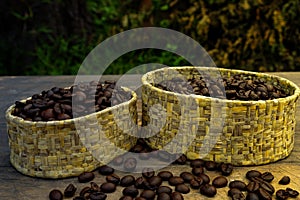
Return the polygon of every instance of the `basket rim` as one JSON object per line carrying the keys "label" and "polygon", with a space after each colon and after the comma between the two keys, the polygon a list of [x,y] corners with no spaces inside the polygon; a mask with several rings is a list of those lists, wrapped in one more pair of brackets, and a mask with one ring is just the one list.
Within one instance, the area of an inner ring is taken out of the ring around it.
{"label": "basket rim", "polygon": [[[132,97],[131,98],[129,101],[123,102],[114,106],[110,107],[100,111],[74,118],[65,120],[42,121],[32,121],[26,120],[20,117],[13,115],[12,112],[15,107],[15,104],[12,105],[6,110],[5,117],[7,121],[15,121],[22,124],[30,125],[34,126],[35,125],[41,125],[39,126],[46,125],[61,125],[62,123],[67,125],[68,124],[72,124],[76,122],[82,120],[80,119],[85,119],[89,117],[94,117],[97,115],[102,115],[109,112],[113,111],[119,108],[119,107],[128,105],[136,101],[137,101],[137,94],[132,90],[126,87],[121,86],[121,88],[125,90],[126,91],[131,92]],[[20,101],[24,101],[29,99],[32,97],[27,98]]]}
{"label": "basket rim", "polygon": [[[265,73],[248,71],[244,70],[234,69],[230,69],[214,67],[198,66],[175,66],[173,67],[165,67],[158,69],[150,71],[144,74],[141,79],[143,86],[146,86],[155,91],[158,92],[170,95],[175,95],[181,97],[192,97],[198,100],[203,100],[203,99],[212,101],[216,102],[233,103],[237,103],[245,105],[254,104],[264,104],[268,102],[285,101],[296,99],[300,96],[300,89],[296,84],[289,80],[285,78],[276,75],[272,75]],[[234,100],[222,99],[214,97],[209,97],[200,95],[192,94],[182,94],[164,90],[156,87],[151,84],[148,80],[150,76],[156,73],[162,71],[167,70],[169,69],[179,70],[186,69],[207,69],[217,71],[223,71],[237,73],[246,74],[264,77],[272,78],[276,79],[280,82],[286,82],[292,87],[295,89],[293,94],[283,98],[278,98],[270,100]]]}

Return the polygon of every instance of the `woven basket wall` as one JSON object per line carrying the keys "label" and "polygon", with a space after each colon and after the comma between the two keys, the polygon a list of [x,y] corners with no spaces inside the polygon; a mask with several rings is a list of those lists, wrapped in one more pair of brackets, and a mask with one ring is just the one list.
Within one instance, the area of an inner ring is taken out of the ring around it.
{"label": "woven basket wall", "polygon": [[[143,125],[147,125],[148,134],[153,135],[147,139],[148,144],[153,148],[160,149],[164,148],[170,152],[177,152],[186,153],[189,159],[202,158],[206,160],[211,160],[219,162],[227,162],[238,166],[247,165],[256,165],[270,163],[286,157],[291,153],[294,144],[295,122],[295,112],[296,102],[299,96],[300,92],[299,88],[293,83],[286,79],[265,74],[244,71],[205,67],[173,67],[171,68],[164,68],[149,72],[142,77],[142,93]],[[260,77],[272,84],[280,84],[289,95],[288,97],[271,100],[247,101],[221,99],[196,95],[185,95],[163,90],[153,86],[154,83],[158,83],[164,80],[169,80],[175,77],[182,76],[187,79],[193,78],[199,76],[199,71],[210,72],[212,76],[218,77],[218,74],[227,77],[237,74],[243,74],[249,77]]]}
{"label": "woven basket wall", "polygon": [[[8,108],[6,112],[7,126],[10,149],[10,160],[13,166],[20,172],[26,175],[45,178],[62,178],[76,176],[85,171],[92,171],[101,165],[96,156],[102,156],[101,160],[110,160],[120,153],[121,151],[128,150],[134,146],[136,142],[137,138],[125,133],[134,133],[136,131],[132,125],[137,119],[136,103],[137,97],[135,93],[131,91],[133,97],[128,101],[120,104],[95,113],[73,119],[57,121],[41,122],[31,122],[11,114],[14,108],[14,105]],[[117,146],[120,151],[115,151]]]}

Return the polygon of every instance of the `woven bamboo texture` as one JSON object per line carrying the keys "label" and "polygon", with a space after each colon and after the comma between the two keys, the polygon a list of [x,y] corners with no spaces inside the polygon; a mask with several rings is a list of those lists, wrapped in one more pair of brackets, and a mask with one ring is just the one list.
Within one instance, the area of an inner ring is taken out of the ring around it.
{"label": "woven bamboo texture", "polygon": [[[6,112],[7,128],[9,140],[11,164],[20,172],[28,176],[47,178],[62,178],[76,176],[85,171],[91,171],[102,165],[98,158],[102,160],[109,161],[123,151],[128,150],[134,146],[136,142],[136,138],[128,134],[129,132],[134,134],[135,129],[132,125],[137,119],[136,103],[137,97],[135,93],[131,91],[133,97],[128,101],[120,104],[95,113],[73,119],[57,121],[41,122],[31,122],[11,114],[15,105],[9,107]],[[119,151],[115,150],[117,146]]]}
{"label": "woven bamboo texture", "polygon": [[[142,77],[142,94],[143,126],[147,125],[148,131],[152,136],[147,139],[148,144],[153,148],[159,149],[163,148],[171,152],[177,152],[186,153],[189,159],[204,158],[202,159],[231,163],[237,166],[250,165],[259,165],[277,161],[286,157],[291,153],[294,145],[295,121],[295,106],[300,93],[299,89],[295,84],[288,80],[280,77],[247,71],[205,67],[173,67],[171,68],[164,68],[149,72]],[[221,75],[227,77],[237,74],[242,74],[248,77],[257,77],[265,79],[266,82],[273,84],[280,84],[289,95],[288,97],[269,100],[250,101],[232,100],[221,99],[196,95],[185,95],[162,90],[152,85],[175,77],[182,76],[187,80],[199,76],[200,72],[209,72],[211,77],[216,78]]]}

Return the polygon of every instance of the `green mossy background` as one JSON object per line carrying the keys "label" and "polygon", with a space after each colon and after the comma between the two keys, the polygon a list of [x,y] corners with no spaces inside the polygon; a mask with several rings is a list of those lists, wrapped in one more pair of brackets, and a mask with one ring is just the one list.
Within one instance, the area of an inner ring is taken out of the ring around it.
{"label": "green mossy background", "polygon": [[[0,75],[61,75],[76,74],[82,62],[91,50],[108,37],[132,28],[153,26],[168,28],[179,31],[193,38],[203,46],[219,67],[244,69],[254,71],[300,71],[300,5],[299,0],[212,0],[169,0],[165,1],[155,0],[102,0],[98,1],[88,0],[1,0],[0,5],[0,16],[2,27],[0,31]],[[108,74],[122,74],[137,65],[154,62],[172,66],[190,64],[182,58],[168,52],[153,50],[140,50],[123,55],[112,63],[106,72]]]}

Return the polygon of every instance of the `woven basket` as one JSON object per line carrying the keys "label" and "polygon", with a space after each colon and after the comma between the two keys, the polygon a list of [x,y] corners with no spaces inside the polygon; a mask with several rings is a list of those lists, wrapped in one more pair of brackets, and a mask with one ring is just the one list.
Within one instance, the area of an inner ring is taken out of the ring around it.
{"label": "woven basket", "polygon": [[[124,87],[123,89],[132,93],[132,98],[128,101],[101,111],[90,114],[85,116],[72,119],[58,121],[38,122],[32,122],[13,115],[14,105],[8,108],[6,115],[10,149],[10,160],[13,166],[20,172],[26,175],[45,178],[62,178],[76,176],[85,171],[91,171],[102,165],[97,158],[98,155],[104,156],[103,160],[110,160],[116,156],[122,151],[128,150],[134,146],[136,142],[136,138],[126,133],[134,133],[135,129],[132,128],[132,123],[137,120],[137,116],[136,105],[137,97],[135,93]],[[116,121],[122,120],[121,125]],[[116,147],[121,150],[116,152]]]}
{"label": "woven basket", "polygon": [[[147,126],[147,133],[152,135],[148,137],[147,142],[152,148],[161,149],[163,148],[170,152],[177,152],[186,153],[189,159],[204,158],[202,159],[231,163],[237,166],[266,164],[287,157],[291,152],[294,145],[295,119],[295,112],[296,102],[299,96],[300,92],[299,88],[293,83],[286,79],[261,73],[206,67],[173,67],[169,68],[164,68],[149,72],[142,77],[143,126]],[[196,95],[187,95],[175,93],[157,88],[152,84],[159,83],[164,80],[169,80],[175,77],[182,76],[187,79],[199,77],[199,71],[205,72],[206,71],[211,72],[212,76],[219,74],[225,77],[229,77],[235,74],[242,74],[248,77],[259,77],[264,79],[271,84],[280,84],[289,95],[289,97],[270,100],[248,101],[221,99]]]}

